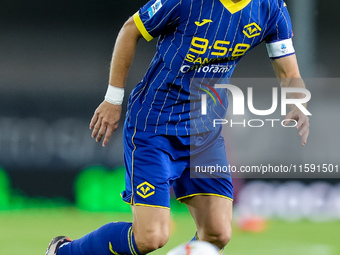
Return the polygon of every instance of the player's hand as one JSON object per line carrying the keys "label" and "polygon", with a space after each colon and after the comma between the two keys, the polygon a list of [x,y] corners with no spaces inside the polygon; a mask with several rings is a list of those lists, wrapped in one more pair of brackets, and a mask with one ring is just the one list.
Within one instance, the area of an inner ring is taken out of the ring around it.
{"label": "player's hand", "polygon": [[100,142],[105,134],[105,136],[102,145],[104,148],[107,144],[111,136],[115,131],[118,127],[122,109],[122,105],[114,105],[105,101],[103,101],[95,111],[90,123],[90,129],[93,129],[92,136],[94,138],[96,138],[96,142]]}
{"label": "player's hand", "polygon": [[309,135],[309,118],[297,108],[292,110],[286,115],[285,120],[286,120],[285,123],[286,127],[289,123],[289,119],[293,119],[297,121],[297,125],[296,127],[299,131],[299,135],[301,138],[302,136],[301,141],[302,146],[305,146],[307,142],[307,139]]}

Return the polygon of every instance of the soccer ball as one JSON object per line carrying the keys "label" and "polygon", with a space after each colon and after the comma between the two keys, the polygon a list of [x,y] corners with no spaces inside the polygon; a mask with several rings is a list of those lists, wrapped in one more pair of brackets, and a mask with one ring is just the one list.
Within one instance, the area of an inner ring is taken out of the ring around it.
{"label": "soccer ball", "polygon": [[167,253],[167,255],[220,255],[219,251],[218,251],[217,247],[207,242],[201,241],[192,241],[190,242],[176,247]]}

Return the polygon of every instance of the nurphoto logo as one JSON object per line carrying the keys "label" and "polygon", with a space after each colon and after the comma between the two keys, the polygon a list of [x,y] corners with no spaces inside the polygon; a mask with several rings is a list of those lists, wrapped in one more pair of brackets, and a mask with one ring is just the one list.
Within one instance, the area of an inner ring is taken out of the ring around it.
{"label": "nurphoto logo", "polygon": [[[228,89],[233,98],[233,108],[232,115],[239,116],[245,115],[245,97],[247,100],[247,106],[249,111],[256,116],[268,116],[274,113],[279,106],[279,98],[280,100],[280,112],[282,116],[287,115],[287,105],[295,105],[304,114],[308,116],[312,115],[303,104],[309,102],[311,98],[311,94],[310,91],[304,88],[288,87],[282,87],[280,92],[281,96],[279,96],[278,89],[277,87],[272,88],[272,106],[268,109],[257,109],[254,107],[253,88],[248,86],[247,91],[247,98],[240,88],[231,84],[217,84],[213,87],[209,86],[210,90],[216,95],[216,89]],[[280,122],[283,127],[294,127],[297,125],[297,121],[293,119],[286,119],[282,121],[279,119],[251,119],[247,121],[245,119],[241,122],[233,122],[233,120],[221,119],[213,119],[214,127],[217,125],[222,125],[230,123],[232,127],[236,125],[241,125],[245,127],[247,123],[249,127],[260,127],[264,126],[265,122],[271,123],[273,128],[276,122]],[[206,89],[201,89],[207,93],[201,95],[201,115],[207,115],[207,95],[208,95],[216,102],[212,93],[208,93]],[[293,98],[289,96],[292,93],[296,94],[299,93],[305,96],[301,98]],[[287,125],[285,124],[289,121],[294,124]]]}

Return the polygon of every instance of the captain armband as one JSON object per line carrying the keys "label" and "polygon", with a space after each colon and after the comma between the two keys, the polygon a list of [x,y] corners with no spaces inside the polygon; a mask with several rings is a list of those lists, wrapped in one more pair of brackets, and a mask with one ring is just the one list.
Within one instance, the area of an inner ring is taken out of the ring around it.
{"label": "captain armband", "polygon": [[290,39],[286,39],[284,40],[278,41],[271,43],[267,43],[266,45],[269,57],[272,58],[279,58],[294,54],[295,52],[295,51],[291,37]]}

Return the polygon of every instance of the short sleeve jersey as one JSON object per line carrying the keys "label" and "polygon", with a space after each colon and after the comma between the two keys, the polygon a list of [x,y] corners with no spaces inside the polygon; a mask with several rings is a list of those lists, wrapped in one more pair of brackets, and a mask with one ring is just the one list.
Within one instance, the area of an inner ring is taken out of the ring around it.
{"label": "short sleeve jersey", "polygon": [[[267,45],[270,58],[277,58],[294,54],[294,49],[291,42],[292,32],[291,22],[286,5],[282,0],[245,0],[235,3],[230,0],[151,0],[136,13],[133,17],[137,27],[145,39],[149,41],[154,38],[158,38],[155,55],[144,77],[134,89],[129,98],[127,116],[128,123],[138,129],[161,134],[174,135],[186,135],[204,132],[214,129],[211,119],[224,118],[227,108],[227,90],[214,90],[212,82],[228,81],[231,76],[236,65],[245,54],[264,40]],[[211,92],[216,98],[208,97],[208,114],[204,117],[201,112],[200,99],[202,94]]]}

